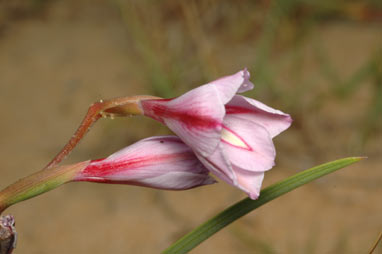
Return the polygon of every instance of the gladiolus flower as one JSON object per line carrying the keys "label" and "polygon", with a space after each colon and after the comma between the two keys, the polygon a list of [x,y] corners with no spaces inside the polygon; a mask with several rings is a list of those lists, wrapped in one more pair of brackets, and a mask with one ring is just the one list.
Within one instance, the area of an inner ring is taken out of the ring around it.
{"label": "gladiolus flower", "polygon": [[144,114],[165,124],[181,138],[183,142],[190,146],[202,163],[217,176],[230,184],[242,189],[253,199],[258,198],[264,173],[274,166],[275,148],[271,139],[289,127],[292,121],[289,115],[267,106],[256,100],[235,94],[253,89],[253,84],[249,81],[250,73],[245,69],[233,75],[224,77],[194,89],[177,98],[169,99],[149,99],[140,101],[141,108]]}
{"label": "gladiolus flower", "polygon": [[197,158],[191,149],[186,145],[176,136],[160,136],[147,138],[125,148],[113,154],[105,159],[95,160],[91,161],[88,166],[78,173],[73,181],[83,181],[105,183],[126,184],[150,187],[159,189],[178,190],[183,190],[192,188],[203,185],[210,184],[216,182],[213,178],[209,176],[209,172]]}

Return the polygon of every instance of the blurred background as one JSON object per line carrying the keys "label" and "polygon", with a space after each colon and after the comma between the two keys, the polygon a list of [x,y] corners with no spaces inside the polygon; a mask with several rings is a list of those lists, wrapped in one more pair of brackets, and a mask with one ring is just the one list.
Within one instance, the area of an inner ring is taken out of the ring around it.
{"label": "blurred background", "polygon": [[[4,1],[0,2],[0,159],[0,188],[45,166],[61,148],[74,132],[91,103],[100,99],[141,94],[150,94],[165,97],[177,96],[190,89],[222,76],[232,74],[245,67],[251,71],[255,89],[245,94],[291,114],[294,120],[292,127],[274,140],[278,154],[275,167],[265,175],[264,187],[315,165],[343,157],[362,155],[368,156],[367,160],[311,183],[268,204],[229,226],[195,249],[193,253],[367,253],[382,229],[382,3],[378,0],[354,1],[265,0],[257,1],[182,1],[20,0]],[[224,183],[181,192],[160,191],[130,186],[73,183],[10,208],[5,212],[15,215],[19,237],[16,253],[158,253],[187,232],[228,206],[245,197],[244,193]],[[153,120],[137,118],[101,119],[64,163],[104,157],[144,137],[170,133],[167,129]],[[374,253],[382,253],[381,243]]]}

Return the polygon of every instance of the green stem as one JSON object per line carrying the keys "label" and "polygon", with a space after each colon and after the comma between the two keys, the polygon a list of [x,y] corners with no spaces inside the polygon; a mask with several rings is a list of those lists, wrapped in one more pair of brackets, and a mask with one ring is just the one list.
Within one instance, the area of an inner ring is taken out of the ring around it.
{"label": "green stem", "polygon": [[262,190],[259,199],[253,200],[246,198],[226,209],[211,219],[201,225],[180,239],[163,252],[164,254],[177,253],[177,254],[186,253],[220,230],[234,221],[266,203],[284,194],[318,178],[330,173],[363,159],[362,157],[350,157],[323,164],[304,171],[288,178],[280,182],[270,186]]}
{"label": "green stem", "polygon": [[80,163],[44,169],[24,178],[17,181],[4,189],[0,193],[0,214],[7,208],[12,205],[19,202],[33,197],[58,187],[59,186],[72,180],[77,173],[86,167],[89,163],[89,161],[85,161]]}

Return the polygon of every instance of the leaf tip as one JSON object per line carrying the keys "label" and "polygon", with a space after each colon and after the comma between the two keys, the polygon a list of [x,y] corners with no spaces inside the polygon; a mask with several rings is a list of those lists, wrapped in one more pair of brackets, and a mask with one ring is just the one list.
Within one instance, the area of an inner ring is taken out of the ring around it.
{"label": "leaf tip", "polygon": [[351,157],[355,162],[362,161],[360,160],[368,159],[368,156],[357,156],[355,157]]}

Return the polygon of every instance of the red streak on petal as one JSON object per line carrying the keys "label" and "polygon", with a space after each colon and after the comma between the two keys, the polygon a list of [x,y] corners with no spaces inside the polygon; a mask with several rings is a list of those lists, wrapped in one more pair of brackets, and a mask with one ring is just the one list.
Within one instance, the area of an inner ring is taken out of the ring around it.
{"label": "red streak on petal", "polygon": [[167,100],[151,100],[142,102],[143,107],[145,111],[149,113],[147,115],[163,122],[163,119],[173,119],[178,121],[185,125],[190,129],[194,128],[201,129],[211,129],[219,127],[221,123],[202,112],[203,111],[192,108],[186,111],[182,111],[175,109],[170,108],[161,103],[164,101],[169,101]]}
{"label": "red streak on petal", "polygon": [[90,179],[93,177],[105,177],[117,174],[124,171],[129,171],[138,170],[143,167],[150,166],[157,164],[171,163],[172,162],[177,161],[194,159],[194,155],[189,152],[185,152],[185,153],[157,155],[142,157],[137,157],[132,159],[128,159],[119,161],[109,161],[105,159],[93,160],[81,173],[80,180],[87,179],[91,181],[104,182],[103,180],[99,179],[100,180]]}
{"label": "red streak on petal", "polygon": [[227,105],[225,106],[226,112],[226,114],[241,114],[250,113],[254,113],[256,112],[250,109],[237,106],[231,106]]}

